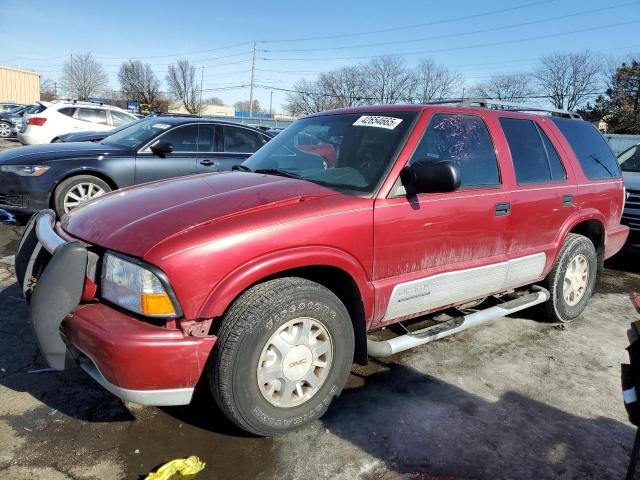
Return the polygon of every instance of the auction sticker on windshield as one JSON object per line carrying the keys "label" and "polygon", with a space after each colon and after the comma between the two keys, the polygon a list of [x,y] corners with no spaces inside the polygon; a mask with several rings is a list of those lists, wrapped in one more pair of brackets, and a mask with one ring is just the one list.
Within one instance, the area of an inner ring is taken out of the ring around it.
{"label": "auction sticker on windshield", "polygon": [[402,121],[402,119],[392,117],[382,116],[372,116],[364,115],[359,118],[352,124],[355,126],[365,126],[383,128],[391,130],[395,129]]}
{"label": "auction sticker on windshield", "polygon": [[155,128],[165,130],[169,128],[171,126],[168,124],[162,123],[158,123],[153,125],[152,124],[152,128]]}

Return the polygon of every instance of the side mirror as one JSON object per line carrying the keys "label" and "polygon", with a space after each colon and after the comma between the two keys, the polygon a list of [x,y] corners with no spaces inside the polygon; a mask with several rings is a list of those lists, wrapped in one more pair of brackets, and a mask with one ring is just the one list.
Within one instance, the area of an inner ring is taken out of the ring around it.
{"label": "side mirror", "polygon": [[154,145],[150,147],[151,151],[156,155],[162,158],[169,154],[173,151],[173,146],[170,142],[164,141],[159,141]]}
{"label": "side mirror", "polygon": [[456,190],[460,187],[461,181],[461,174],[459,168],[452,162],[448,160],[433,161],[429,160],[420,160],[404,168],[401,173],[401,180],[408,193],[436,193],[451,192]]}

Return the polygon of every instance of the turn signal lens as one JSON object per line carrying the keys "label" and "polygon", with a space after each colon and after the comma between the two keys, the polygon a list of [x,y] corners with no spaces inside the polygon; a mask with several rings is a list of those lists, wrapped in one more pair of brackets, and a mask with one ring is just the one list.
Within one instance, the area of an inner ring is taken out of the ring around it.
{"label": "turn signal lens", "polygon": [[169,297],[166,293],[142,293],[140,299],[142,314],[150,316],[175,316],[175,311],[172,303]]}

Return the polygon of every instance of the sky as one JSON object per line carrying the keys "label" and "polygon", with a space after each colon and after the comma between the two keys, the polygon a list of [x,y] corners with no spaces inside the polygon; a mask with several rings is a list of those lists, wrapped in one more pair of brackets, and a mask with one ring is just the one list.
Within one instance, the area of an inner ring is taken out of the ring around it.
{"label": "sky", "polygon": [[164,85],[167,65],[181,58],[189,58],[203,76],[204,98],[217,96],[227,104],[249,99],[253,41],[256,45],[255,96],[266,109],[273,91],[273,110],[280,113],[286,100],[285,90],[300,78],[314,79],[319,72],[365,62],[375,55],[401,55],[411,67],[425,57],[458,71],[466,88],[495,74],[533,70],[542,55],[588,48],[618,61],[640,52],[640,0],[498,0],[483,2],[469,0],[435,1],[424,0],[366,1],[328,0],[312,2],[274,1],[153,1],[0,0],[0,30],[3,40],[0,52],[0,65],[24,68],[40,72],[44,78],[58,80],[63,64],[71,54],[91,52],[109,74],[111,88],[118,90],[117,71],[123,60],[137,59],[150,64]]}

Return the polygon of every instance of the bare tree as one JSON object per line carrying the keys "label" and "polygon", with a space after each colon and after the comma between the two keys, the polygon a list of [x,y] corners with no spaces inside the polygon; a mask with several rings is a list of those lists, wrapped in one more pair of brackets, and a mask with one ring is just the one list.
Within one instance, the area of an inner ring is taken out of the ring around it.
{"label": "bare tree", "polygon": [[96,61],[91,53],[82,53],[84,54],[75,55],[65,62],[63,66],[61,80],[61,86],[68,96],[81,100],[86,100],[95,95],[108,84],[108,77],[101,64]]}
{"label": "bare tree", "polygon": [[118,75],[121,90],[124,95],[128,99],[140,102],[149,106],[149,110],[154,110],[157,106],[157,101],[160,95],[160,82],[149,64],[144,64],[140,61],[130,60],[121,64]]}
{"label": "bare tree", "polygon": [[414,70],[415,82],[414,100],[421,103],[442,99],[449,97],[453,94],[460,83],[459,75],[444,66],[436,64],[432,59],[423,59]]}
{"label": "bare tree", "polygon": [[192,114],[198,113],[201,109],[200,100],[200,86],[196,78],[196,70],[194,65],[187,59],[179,59],[176,64],[169,65],[166,81],[170,91],[175,98],[179,100],[187,111]]}
{"label": "bare tree", "polygon": [[411,95],[414,88],[415,80],[411,71],[406,67],[406,63],[404,59],[400,57],[390,56],[380,56],[372,59],[366,66],[364,70],[366,76],[368,96],[371,97],[373,102],[383,104],[391,104],[411,101]]}
{"label": "bare tree", "polygon": [[333,108],[334,97],[326,93],[318,81],[311,81],[306,79],[302,79],[293,84],[293,92],[287,93],[286,98],[285,108],[291,115],[295,116],[306,115],[322,111]]}
{"label": "bare tree", "polygon": [[56,99],[57,95],[57,86],[55,82],[50,79],[46,78],[41,80],[40,87],[40,100],[47,101],[51,101]]}
{"label": "bare tree", "polygon": [[325,73],[321,74],[317,81],[319,89],[327,98],[328,108],[336,108],[349,107],[361,105],[367,102],[367,83],[364,68],[360,66],[354,66],[352,67],[345,67]]}
{"label": "bare tree", "polygon": [[224,104],[223,100],[218,97],[211,97],[209,98],[204,100],[203,103],[207,105],[223,106]]}
{"label": "bare tree", "polygon": [[[244,101],[238,101],[234,103],[234,107],[236,111],[246,112],[250,112],[250,103],[249,99]],[[260,103],[256,98],[253,101],[253,110],[252,108],[253,113],[265,113],[265,111],[262,107]]]}
{"label": "bare tree", "polygon": [[520,101],[532,95],[533,91],[529,75],[522,73],[512,73],[510,74],[496,74],[491,76],[487,81],[476,84],[471,90],[472,95],[483,98],[487,98],[506,101]]}
{"label": "bare tree", "polygon": [[542,57],[540,66],[534,74],[541,91],[553,104],[557,108],[572,110],[580,106],[596,95],[601,83],[603,69],[601,59],[589,50],[585,50],[581,52],[567,53],[556,53]]}

